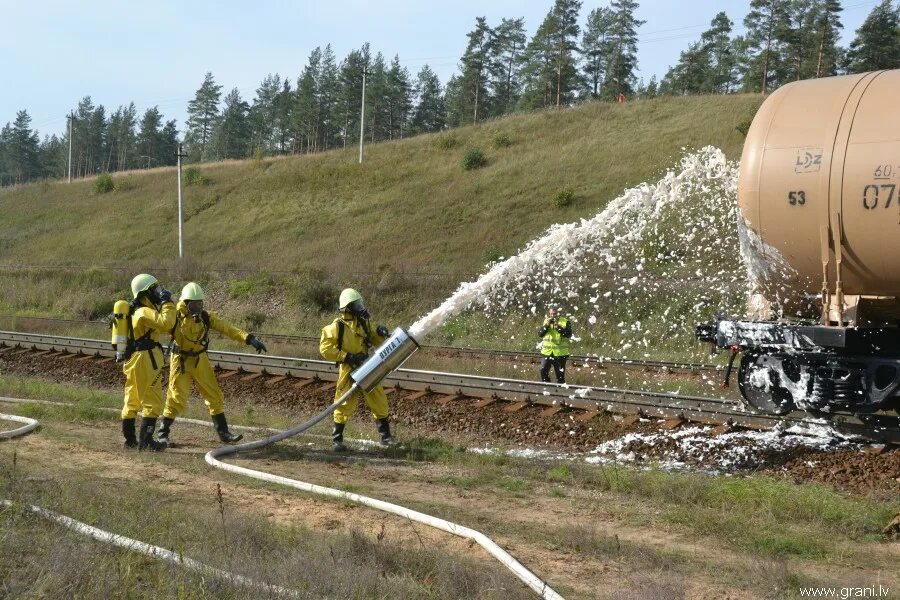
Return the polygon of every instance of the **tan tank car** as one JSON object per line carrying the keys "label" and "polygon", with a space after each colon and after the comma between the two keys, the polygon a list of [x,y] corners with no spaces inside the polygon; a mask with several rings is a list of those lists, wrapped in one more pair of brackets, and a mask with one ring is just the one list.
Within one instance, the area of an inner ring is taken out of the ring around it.
{"label": "tan tank car", "polygon": [[[753,408],[780,415],[796,408],[822,413],[848,411],[862,415],[897,406],[900,383],[900,124],[900,69],[862,74],[801,81],[782,86],[765,100],[749,129],[742,154],[738,190],[740,210],[748,229],[792,269],[791,279],[764,282],[762,292],[788,288],[793,299],[792,319],[761,321],[720,320],[698,327],[698,338],[713,341],[719,348],[733,348],[732,364],[739,351],[742,355],[738,375],[742,395]],[[804,306],[814,309],[798,312],[794,309]]]}

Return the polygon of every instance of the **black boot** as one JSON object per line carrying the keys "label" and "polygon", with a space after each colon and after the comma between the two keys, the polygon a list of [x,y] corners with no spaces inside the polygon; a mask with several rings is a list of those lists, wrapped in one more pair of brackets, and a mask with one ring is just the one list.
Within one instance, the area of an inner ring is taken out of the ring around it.
{"label": "black boot", "polygon": [[221,441],[225,443],[234,443],[239,441],[244,438],[242,434],[232,434],[229,430],[224,413],[220,413],[211,417],[215,425],[215,427]]}
{"label": "black boot", "polygon": [[377,420],[377,427],[378,431],[381,436],[381,445],[383,446],[390,447],[397,446],[398,442],[391,435],[389,419],[387,417]]}
{"label": "black boot", "polygon": [[138,447],[138,442],[136,438],[136,431],[135,418],[129,419],[122,419],[122,432],[124,439],[124,447],[127,449],[134,449]]}
{"label": "black boot", "polygon": [[336,452],[346,452],[348,449],[343,440],[343,432],[346,425],[342,423],[333,423],[332,444],[332,449]]}
{"label": "black boot", "polygon": [[139,450],[162,451],[166,449],[166,444],[158,442],[152,438],[156,427],[156,418],[146,417],[142,419],[140,434]]}
{"label": "black boot", "polygon": [[157,435],[157,439],[160,443],[164,443],[167,447],[172,445],[169,438],[171,426],[176,419],[168,417],[164,417],[159,431]]}

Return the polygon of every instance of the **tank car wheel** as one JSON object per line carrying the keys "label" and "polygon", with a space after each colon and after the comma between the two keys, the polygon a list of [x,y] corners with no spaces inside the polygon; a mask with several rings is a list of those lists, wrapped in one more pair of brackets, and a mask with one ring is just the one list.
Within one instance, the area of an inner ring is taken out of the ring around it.
{"label": "tank car wheel", "polygon": [[775,415],[784,415],[794,410],[795,406],[791,395],[781,384],[781,375],[771,364],[775,359],[765,354],[748,353],[741,357],[738,374],[739,389],[746,405],[759,412]]}

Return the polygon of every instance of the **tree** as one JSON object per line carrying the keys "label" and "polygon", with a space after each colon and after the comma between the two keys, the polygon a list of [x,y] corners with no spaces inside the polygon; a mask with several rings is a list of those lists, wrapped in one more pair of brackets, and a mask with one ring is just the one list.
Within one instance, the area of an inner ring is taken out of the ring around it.
{"label": "tree", "polygon": [[360,125],[360,105],[361,101],[363,73],[369,62],[369,45],[365,44],[360,50],[351,51],[341,64],[338,76],[339,91],[336,106],[336,120],[340,128],[340,137],[345,148],[349,141],[359,135]]}
{"label": "tree", "polygon": [[140,123],[137,139],[137,143],[139,166],[143,168],[149,168],[160,165],[163,149],[163,142],[160,130],[162,120],[162,116],[157,106],[153,106],[145,111]]}
{"label": "tree", "polygon": [[710,55],[706,47],[698,41],[689,45],[686,51],[681,52],[678,63],[668,71],[664,77],[663,84],[668,93],[680,95],[704,93],[710,78],[709,75],[711,70]]}
{"label": "tree", "polygon": [[193,100],[189,102],[187,111],[188,117],[187,123],[188,129],[187,139],[189,147],[188,151],[194,160],[201,161],[207,159],[207,143],[217,124],[219,113],[218,105],[220,101],[222,86],[215,83],[212,73],[207,72],[203,82],[197,91]]}
{"label": "tree", "polygon": [[420,133],[435,132],[441,130],[445,124],[445,107],[439,78],[427,64],[418,72],[415,88],[417,103],[413,114],[411,126],[414,133]]}
{"label": "tree", "polygon": [[837,43],[839,36],[839,30],[843,28],[840,19],[841,5],[840,0],[820,0],[815,36],[818,40],[816,56],[816,65],[815,78],[836,75],[842,52]]}
{"label": "tree", "polygon": [[601,95],[607,99],[615,99],[620,93],[628,95],[632,93],[636,80],[634,73],[637,67],[637,29],[646,22],[636,18],[635,13],[639,5],[635,0],[614,0],[609,4],[614,16],[611,27],[610,36],[611,53],[604,79],[607,83]]}
{"label": "tree", "polygon": [[15,119],[11,127],[8,122],[0,135],[2,139],[3,154],[2,159],[4,164],[2,170],[6,172],[6,176],[13,184],[22,183],[40,177],[42,173],[38,132],[31,130],[31,118],[25,110],[17,111]]}
{"label": "tree", "polygon": [[493,31],[487,24],[485,17],[478,17],[474,29],[467,34],[468,43],[460,61],[460,74],[456,76],[453,88],[448,88],[448,92],[452,91],[454,95],[450,102],[453,108],[452,121],[455,126],[465,123],[475,123],[489,115],[490,95],[487,83],[488,68],[492,50]]}
{"label": "tree", "polygon": [[600,98],[600,92],[603,85],[607,67],[613,49],[611,45],[611,36],[614,14],[609,8],[601,7],[594,9],[590,12],[582,39],[580,51],[583,57],[584,63],[582,68],[590,95],[594,99]]}
{"label": "tree", "polygon": [[321,149],[326,150],[338,144],[339,131],[338,108],[340,101],[339,74],[334,53],[329,43],[323,51],[318,85],[319,97],[319,105],[318,120],[320,124],[319,129],[321,137]]}
{"label": "tree", "polygon": [[804,79],[815,76],[816,56],[815,51],[817,43],[815,32],[815,25],[818,20],[819,4],[818,0],[790,0],[786,6],[784,20],[780,23],[777,34],[782,44],[783,57],[781,61],[785,69],[783,81]]}
{"label": "tree", "polygon": [[134,103],[130,103],[128,107],[120,106],[110,117],[107,127],[106,171],[115,171],[128,169],[134,161],[135,146],[136,140],[135,134],[136,118],[136,109]]}
{"label": "tree", "polygon": [[554,54],[554,33],[557,27],[555,15],[552,10],[545,18],[526,47],[524,64],[522,70],[524,85],[523,93],[519,105],[525,109],[530,109],[546,107],[552,104],[553,99],[555,67]]}
{"label": "tree", "polygon": [[848,50],[846,62],[846,70],[851,73],[859,73],[884,69],[892,69],[900,67],[900,13],[900,8],[894,9],[891,4],[891,0],[884,0],[873,9],[859,29]]}
{"label": "tree", "polygon": [[251,140],[251,128],[249,118],[250,106],[241,97],[238,89],[234,88],[225,96],[223,111],[215,135],[215,144],[217,156],[226,159],[248,157]]}
{"label": "tree", "polygon": [[494,99],[493,114],[497,116],[509,113],[517,103],[521,93],[521,77],[520,73],[526,41],[524,18],[512,19],[503,18],[500,24],[493,31],[493,37],[488,60],[488,69],[490,77],[490,86]]}
{"label": "tree", "polygon": [[391,67],[386,74],[386,101],[388,121],[387,125],[388,139],[403,138],[404,131],[408,130],[409,117],[412,106],[412,90],[407,69],[400,66],[399,58],[396,54],[391,63]]}
{"label": "tree", "polygon": [[579,76],[576,67],[575,53],[578,49],[577,41],[579,32],[578,15],[582,4],[581,0],[556,0],[552,12],[554,16],[553,20],[555,27],[551,37],[554,50],[554,63],[556,80],[555,85],[555,104],[557,108],[564,104],[570,104],[574,99],[574,92],[579,88]]}
{"label": "tree", "polygon": [[160,165],[168,166],[177,164],[177,155],[179,148],[178,132],[175,119],[166,122],[159,134],[158,159]]}
{"label": "tree", "polygon": [[280,75],[267,74],[256,90],[256,96],[251,107],[249,117],[252,129],[252,149],[260,149],[264,151],[274,151],[273,137],[276,118],[275,113],[276,98],[281,91],[282,85]]}
{"label": "tree", "polygon": [[701,42],[708,55],[709,67],[705,83],[703,87],[706,92],[725,94],[731,92],[735,82],[736,55],[733,41],[731,37],[733,24],[724,11],[718,13],[711,21],[710,28],[701,35]]}
{"label": "tree", "polygon": [[321,60],[321,48],[317,47],[311,52],[307,64],[298,80],[293,111],[293,118],[295,151],[304,152],[311,152],[315,150],[315,143],[317,138],[316,119],[318,108],[318,82]]}
{"label": "tree", "polygon": [[742,39],[744,56],[742,68],[742,81],[745,90],[750,91],[758,90],[765,94],[773,84],[773,72],[784,71],[781,62],[778,34],[787,19],[787,0],[751,0],[751,10],[743,21],[747,31]]}

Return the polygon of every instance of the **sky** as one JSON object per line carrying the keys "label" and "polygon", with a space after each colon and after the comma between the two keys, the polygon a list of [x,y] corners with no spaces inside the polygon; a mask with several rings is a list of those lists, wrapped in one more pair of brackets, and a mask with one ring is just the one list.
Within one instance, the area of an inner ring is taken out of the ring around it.
{"label": "sky", "polygon": [[[140,113],[156,104],[167,119],[176,118],[182,131],[187,104],[209,70],[226,93],[234,87],[250,102],[261,80],[271,72],[296,80],[313,48],[331,43],[338,60],[367,41],[389,59],[397,54],[413,76],[427,62],[445,83],[455,71],[476,17],[485,16],[492,27],[504,18],[524,17],[530,38],[552,5],[553,0],[385,0],[309,1],[261,0],[247,1],[102,0],[0,0],[0,72],[0,124],[14,119],[17,110],[27,109],[41,134],[63,131],[66,125],[65,115],[87,94],[110,111],[134,101]],[[735,24],[735,33],[740,33],[750,0],[640,0],[637,16],[647,22],[639,29],[638,76],[661,78],[691,41],[695,41],[717,12],[724,9]],[[844,0],[842,45],[846,45],[878,0]],[[592,8],[608,5],[608,0],[584,0],[581,15],[582,26]]]}

